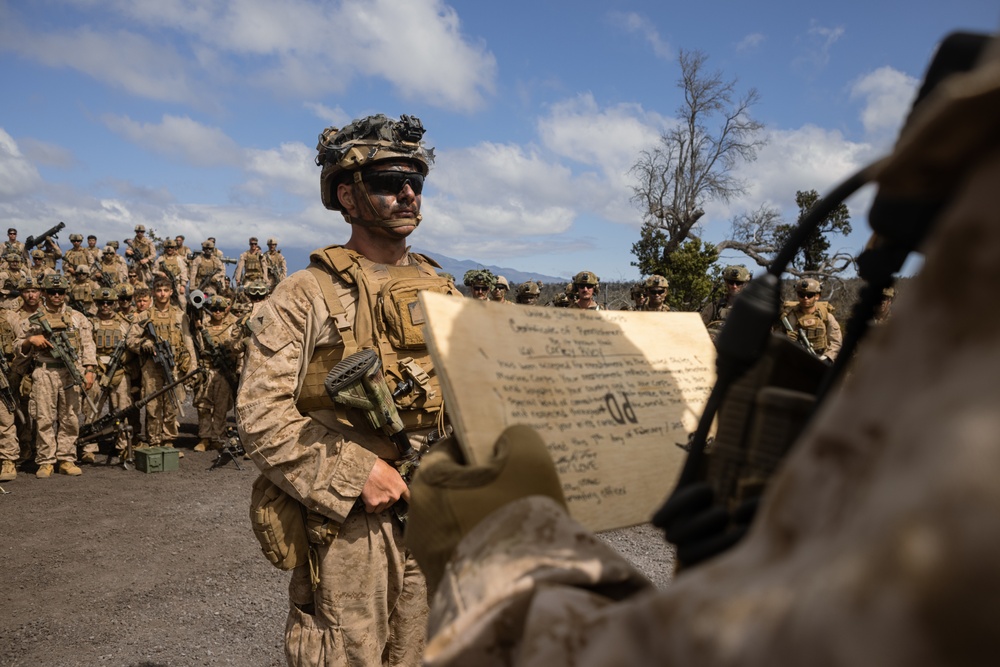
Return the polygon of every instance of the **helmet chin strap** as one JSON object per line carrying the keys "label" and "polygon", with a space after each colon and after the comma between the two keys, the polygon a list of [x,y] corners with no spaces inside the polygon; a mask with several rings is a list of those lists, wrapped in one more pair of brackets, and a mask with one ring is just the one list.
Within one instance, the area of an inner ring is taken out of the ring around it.
{"label": "helmet chin strap", "polygon": [[357,218],[345,213],[346,223],[369,227],[394,228],[406,226],[410,226],[417,227],[422,219],[422,215],[418,213],[415,218],[405,219],[400,219],[384,218],[380,217],[372,201],[369,193],[363,180],[361,171],[355,171],[353,177],[354,183],[359,189],[363,196],[362,199],[364,203],[368,207],[371,214],[371,219],[365,219]]}

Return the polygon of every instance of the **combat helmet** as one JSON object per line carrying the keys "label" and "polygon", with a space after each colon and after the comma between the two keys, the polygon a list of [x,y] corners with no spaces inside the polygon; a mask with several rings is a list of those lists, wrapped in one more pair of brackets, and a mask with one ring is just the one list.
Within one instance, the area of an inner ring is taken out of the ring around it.
{"label": "combat helmet", "polygon": [[246,292],[251,298],[255,297],[259,299],[266,297],[269,292],[269,286],[264,280],[251,280],[244,288]]}
{"label": "combat helmet", "polygon": [[648,276],[643,283],[644,289],[648,291],[652,289],[663,289],[665,290],[669,288],[669,282],[665,277],[657,274]]}
{"label": "combat helmet", "polygon": [[217,295],[213,295],[206,299],[204,306],[208,311],[224,309],[228,308],[230,304],[229,300],[224,297]]}
{"label": "combat helmet", "polygon": [[795,289],[796,293],[820,293],[822,288],[821,284],[816,279],[802,279],[795,282]]}
{"label": "combat helmet", "polygon": [[129,299],[133,298],[135,290],[134,286],[129,283],[125,282],[117,285],[116,290],[117,288],[118,298],[120,299],[124,298]]}
{"label": "combat helmet", "polygon": [[538,296],[540,293],[540,283],[533,281],[528,281],[518,286],[517,291],[517,296]]}
{"label": "combat helmet", "polygon": [[32,259],[45,259],[45,252],[42,250],[37,248],[30,251],[30,255]]}
{"label": "combat helmet", "polygon": [[60,289],[65,290],[69,288],[68,282],[63,274],[57,273],[51,273],[44,276],[42,283],[42,289],[45,290]]}
{"label": "combat helmet", "polygon": [[17,285],[18,290],[22,291],[32,289],[39,289],[38,281],[36,281],[33,277],[29,275],[30,276],[23,276],[19,281]]}
{"label": "combat helmet", "polygon": [[93,298],[95,302],[106,301],[117,301],[118,297],[118,293],[116,289],[103,287],[93,290]]}
{"label": "combat helmet", "polygon": [[724,268],[722,272],[722,276],[723,280],[730,282],[745,283],[751,281],[751,275],[749,270],[743,265],[731,265]]}
{"label": "combat helmet", "polygon": [[163,249],[170,248],[177,248],[178,246],[176,240],[171,238],[163,240]]}
{"label": "combat helmet", "polygon": [[364,187],[362,169],[377,162],[389,160],[406,160],[412,163],[420,174],[420,184],[414,179],[411,186],[418,195],[422,184],[422,177],[426,175],[434,159],[433,149],[424,147],[421,141],[425,131],[419,119],[411,116],[401,115],[398,121],[381,114],[354,120],[344,128],[328,127],[318,137],[316,164],[322,168],[320,179],[321,195],[324,206],[329,209],[344,212],[336,193],[337,186],[352,178],[354,182]]}
{"label": "combat helmet", "polygon": [[20,263],[22,258],[20,254],[14,250],[3,255],[3,259],[10,264],[11,262]]}
{"label": "combat helmet", "polygon": [[496,278],[489,269],[474,269],[468,271],[464,274],[463,281],[464,285],[470,287],[474,285],[482,286],[485,285],[488,289],[492,289],[496,283]]}
{"label": "combat helmet", "polygon": [[599,278],[593,272],[587,271],[581,271],[574,276],[573,281],[573,285],[591,285],[596,288],[599,284]]}

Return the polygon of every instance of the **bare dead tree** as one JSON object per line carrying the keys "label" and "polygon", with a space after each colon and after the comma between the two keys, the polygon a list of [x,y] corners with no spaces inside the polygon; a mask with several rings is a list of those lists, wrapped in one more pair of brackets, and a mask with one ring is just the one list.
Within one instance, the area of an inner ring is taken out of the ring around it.
{"label": "bare dead tree", "polygon": [[644,260],[663,261],[688,238],[699,238],[693,231],[704,212],[704,204],[709,201],[727,202],[745,192],[745,183],[734,176],[733,171],[742,162],[755,160],[757,151],[766,142],[759,136],[764,125],[750,117],[749,110],[759,99],[759,93],[753,88],[737,98],[736,79],[726,80],[719,71],[707,72],[705,66],[707,57],[703,52],[682,50],[678,57],[682,73],[677,85],[683,90],[684,100],[678,111],[678,124],[661,135],[658,145],[642,152],[631,170],[637,181],[633,189],[633,201],[644,213],[644,227],[662,231],[664,243],[656,258],[639,257],[640,266]]}

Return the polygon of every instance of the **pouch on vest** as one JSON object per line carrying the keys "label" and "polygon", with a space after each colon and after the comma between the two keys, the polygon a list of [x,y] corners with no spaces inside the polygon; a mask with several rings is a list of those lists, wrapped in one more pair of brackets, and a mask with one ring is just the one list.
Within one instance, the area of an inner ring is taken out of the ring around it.
{"label": "pouch on vest", "polygon": [[252,487],[250,514],[251,525],[265,557],[276,567],[282,570],[289,570],[308,563],[309,546],[302,505],[262,475],[257,478]]}
{"label": "pouch on vest", "polygon": [[422,328],[425,323],[425,318],[418,297],[419,291],[429,291],[447,294],[452,290],[447,278],[437,277],[411,278],[392,278],[381,287],[378,297],[379,309],[382,314],[382,324],[390,344],[397,349],[409,350],[426,348]]}

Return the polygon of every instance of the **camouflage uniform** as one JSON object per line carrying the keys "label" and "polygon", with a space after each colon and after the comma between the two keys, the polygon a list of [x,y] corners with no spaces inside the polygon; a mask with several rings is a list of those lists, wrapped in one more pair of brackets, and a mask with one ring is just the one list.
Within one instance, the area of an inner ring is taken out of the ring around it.
{"label": "camouflage uniform", "polygon": [[243,286],[254,280],[263,280],[268,281],[268,273],[269,267],[265,253],[261,252],[255,236],[250,239],[251,248],[240,255],[236,265],[233,278],[237,285]]}
{"label": "camouflage uniform", "polygon": [[[843,343],[842,331],[828,302],[818,301],[811,313],[804,312],[802,305],[796,301],[785,302],[782,314],[793,328],[789,332],[780,321],[773,328],[774,333],[784,333],[796,341],[801,329],[811,344],[817,356],[834,361]],[[814,279],[802,279],[796,285],[796,289],[819,293],[822,286]]]}
{"label": "camouflage uniform", "polygon": [[[172,304],[162,308],[155,305],[136,319],[129,332],[128,341],[129,350],[141,357],[142,395],[148,396],[193,369],[196,358],[190,333],[189,321],[184,311]],[[145,411],[147,435],[151,446],[168,445],[174,442],[178,436],[178,418],[179,410],[170,392],[147,403]],[[166,378],[164,372],[152,355],[153,342],[146,332],[146,323],[151,322],[160,337],[170,345],[173,350],[175,365],[172,377]],[[184,401],[183,386],[177,386],[175,392],[178,404]]]}
{"label": "camouflage uniform", "polygon": [[743,287],[750,281],[751,275],[748,269],[742,265],[731,265],[722,270],[722,278],[725,284],[726,293],[703,308],[700,314],[712,340],[716,339],[723,326],[736,299],[742,291]]}
{"label": "camouflage uniform", "polygon": [[[188,264],[185,258],[176,252],[176,242],[170,238],[165,244],[165,254],[158,257],[155,261],[153,267],[154,276],[172,277],[171,283],[174,289],[174,294],[173,298],[181,308],[186,308],[186,298],[185,294],[189,278]],[[172,255],[166,252],[170,247],[175,249]]]}
{"label": "camouflage uniform", "polygon": [[87,246],[83,249],[88,252],[90,256],[90,264],[93,265],[101,260],[102,253],[102,249],[98,246],[96,237],[91,235],[87,237]]}
{"label": "camouflage uniform", "polygon": [[[573,290],[577,297],[576,301],[567,307],[582,309],[595,310],[603,310],[596,300],[599,290],[599,278],[593,273],[589,271],[580,271],[574,278],[572,284]],[[580,287],[592,287],[593,289],[589,303],[580,299],[579,294]]]}
{"label": "camouflage uniform", "polygon": [[[310,519],[328,528],[326,535],[313,537],[311,562],[319,576],[318,588],[312,588],[308,563],[293,569],[289,590],[290,608],[285,637],[286,659],[290,665],[418,665],[426,626],[427,601],[425,579],[403,543],[403,528],[392,508],[370,513],[358,501],[376,469],[392,478],[395,492],[402,483],[388,465],[401,454],[387,436],[369,426],[363,413],[334,406],[323,390],[323,378],[339,357],[361,346],[378,349],[387,378],[410,368],[417,378],[406,402],[440,399],[430,386],[424,389],[430,372],[415,365],[428,354],[424,346],[400,350],[385,341],[385,318],[375,312],[377,290],[392,280],[417,279],[455,289],[424,257],[407,253],[394,265],[377,265],[357,253],[332,246],[312,253],[315,266],[285,278],[249,320],[250,337],[237,403],[237,420],[246,449],[267,480],[304,506]],[[336,196],[336,171],[349,159],[356,156],[359,169],[366,160],[394,160],[394,166],[418,167],[420,178],[400,183],[398,193],[407,198],[418,194],[431,157],[418,143],[423,131],[418,121],[405,116],[397,123],[378,116],[324,131],[320,141],[321,191],[326,208],[343,211],[355,234],[359,233]],[[437,411],[406,411],[433,424],[442,406],[437,405]],[[416,439],[429,432],[429,427],[413,432]],[[378,139],[367,140],[369,129],[378,133]],[[384,226],[386,220],[364,220]]]}
{"label": "camouflage uniform", "polygon": [[19,285],[29,274],[27,269],[23,267],[17,254],[12,253],[7,256],[7,268],[0,272],[0,309],[7,310],[17,310],[21,304],[19,296]]}
{"label": "camouflage uniform", "polygon": [[669,287],[668,281],[665,277],[655,274],[646,278],[643,284],[647,299],[646,304],[642,310],[646,312],[669,312],[670,308],[666,301],[666,294]]}
{"label": "camouflage uniform", "polygon": [[[73,470],[76,457],[76,442],[79,432],[82,400],[81,387],[73,384],[72,375],[62,362],[55,359],[48,350],[39,350],[29,345],[27,339],[31,336],[42,334],[44,330],[29,320],[23,321],[16,352],[17,356],[33,358],[34,366],[31,376],[31,398],[29,402],[30,412],[36,423],[36,462],[41,466],[52,466],[58,462],[61,470]],[[92,326],[86,316],[66,306],[62,306],[53,312],[47,307],[39,308],[40,317],[47,321],[55,332],[64,331],[68,336],[78,356],[77,367],[81,375],[93,370],[97,361]],[[59,276],[58,285],[66,286],[65,280]],[[68,474],[79,474],[79,468]],[[53,283],[45,282],[46,288]]]}
{"label": "camouflage uniform", "polygon": [[[207,317],[200,329],[201,346],[200,365],[208,371],[197,391],[194,404],[198,412],[198,433],[200,441],[194,449],[201,451],[208,449],[218,449],[225,433],[227,414],[234,404],[235,394],[234,386],[238,386],[241,363],[242,337],[235,317],[228,313],[217,323]],[[210,354],[209,340],[227,360],[230,370],[228,374],[216,364],[216,359]],[[204,308],[210,309],[229,306],[223,297],[213,296],[206,301]]]}
{"label": "camouflage uniform", "polygon": [[222,286],[226,275],[225,266],[221,259],[214,252],[214,245],[207,242],[202,244],[203,252],[194,258],[190,267],[190,291],[200,290],[207,295],[215,295]]}
{"label": "camouflage uniform", "polygon": [[136,236],[127,241],[126,255],[132,259],[132,266],[136,269],[138,279],[148,285],[152,283],[152,268],[157,256],[155,245],[152,240],[145,236],[145,227],[139,224],[135,228]]}
{"label": "camouflage uniform", "polygon": [[[15,463],[19,457],[20,453],[14,414],[3,401],[0,401],[0,481],[6,481],[13,480],[16,476]],[[10,310],[0,311],[0,351],[5,357],[9,365],[13,362],[14,350],[20,330],[20,322],[16,315]],[[9,385],[12,398],[16,405],[19,401],[19,386],[17,382],[18,377],[13,372],[8,376],[1,379]]]}
{"label": "camouflage uniform", "polygon": [[83,241],[82,235],[76,234],[71,234],[70,239],[73,244],[70,250],[66,251],[62,259],[62,269],[64,274],[71,277],[74,275],[78,266],[90,266],[92,259],[91,253],[78,245]]}
{"label": "camouflage uniform", "polygon": [[268,250],[265,254],[267,263],[267,275],[271,292],[280,281],[287,277],[287,264],[285,259],[280,250],[277,249],[277,242],[275,238],[270,238],[267,240]]}
{"label": "camouflage uniform", "polygon": [[[102,252],[99,260],[95,265],[97,270],[110,284],[110,286],[115,286],[128,281],[128,267],[126,261],[119,255],[114,250],[112,246],[106,246]],[[99,276],[94,279],[104,284],[103,280],[98,280]]]}
{"label": "camouflage uniform", "polygon": [[[98,379],[103,378],[106,374],[114,352],[119,343],[126,340],[131,326],[130,322],[118,312],[112,311],[111,318],[103,319],[98,312],[93,321],[94,335],[98,365]],[[132,353],[126,350],[122,358],[119,366],[111,380],[108,396],[109,411],[121,410],[132,404],[130,380],[127,375],[126,369],[131,360]],[[93,455],[97,453],[99,448],[95,440],[84,445],[84,460],[93,461]],[[99,382],[95,382],[89,393],[93,402],[101,409],[102,405],[97,404],[102,392]],[[103,287],[98,294],[99,299],[116,299],[116,291]],[[126,436],[123,432],[116,443],[116,449],[119,453],[124,451],[127,445]],[[87,422],[93,421],[96,417],[88,402],[84,409]]]}
{"label": "camouflage uniform", "polygon": [[56,240],[50,237],[46,237],[36,249],[40,249],[43,254],[43,262],[45,267],[52,270],[52,272],[57,272],[57,266],[59,261],[63,256],[63,252]]}
{"label": "camouflage uniform", "polygon": [[89,269],[86,265],[82,265],[77,268],[73,281],[69,284],[69,288],[67,294],[67,301],[68,305],[91,318],[96,312],[93,294],[98,285],[89,278]]}

